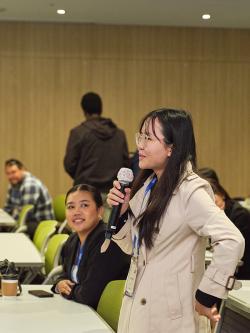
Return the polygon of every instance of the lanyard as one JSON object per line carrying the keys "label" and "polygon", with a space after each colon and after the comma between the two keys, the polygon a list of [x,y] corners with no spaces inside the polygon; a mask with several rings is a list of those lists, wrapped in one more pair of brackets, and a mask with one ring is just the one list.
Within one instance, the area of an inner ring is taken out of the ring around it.
{"label": "lanyard", "polygon": [[71,277],[72,281],[75,281],[73,282],[77,283],[79,282],[77,276],[78,271],[79,267],[84,251],[84,245],[79,245],[77,255],[75,260],[75,264],[72,267],[71,273]]}
{"label": "lanyard", "polygon": [[144,199],[148,193],[148,192],[152,191],[151,190],[154,186],[157,181],[157,177],[155,175],[153,178],[147,186],[144,194]]}
{"label": "lanyard", "polygon": [[82,257],[84,253],[84,243],[81,247],[81,244],[78,249],[77,256],[75,261],[75,265],[78,267],[79,267]]}
{"label": "lanyard", "polygon": [[148,198],[152,189],[156,183],[157,182],[157,178],[155,175],[151,180],[147,186],[145,190],[143,199],[141,205],[140,214],[142,210],[146,208],[145,206],[146,202],[146,201]]}
{"label": "lanyard", "polygon": [[139,237],[135,234],[134,233],[133,242],[133,255],[134,257],[138,257],[139,255]]}

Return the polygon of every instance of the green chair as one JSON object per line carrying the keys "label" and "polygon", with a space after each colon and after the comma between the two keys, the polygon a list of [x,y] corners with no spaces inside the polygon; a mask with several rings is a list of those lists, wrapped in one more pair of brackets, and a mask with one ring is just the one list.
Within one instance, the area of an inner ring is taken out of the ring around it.
{"label": "green chair", "polygon": [[117,331],[119,317],[122,300],[124,292],[125,284],[125,280],[116,280],[108,283],[105,288],[98,303],[97,312],[109,325],[114,331]]}
{"label": "green chair", "polygon": [[45,275],[47,276],[42,284],[46,284],[51,283],[56,273],[57,275],[58,273],[58,268],[60,273],[61,269],[62,271],[62,266],[59,266],[61,255],[62,248],[69,236],[68,234],[58,234],[54,235],[49,239],[45,253]]}
{"label": "green chair", "polygon": [[44,256],[45,250],[49,239],[56,231],[56,227],[58,223],[57,221],[53,220],[44,220],[46,221],[41,221],[35,231],[34,237],[33,238],[33,242],[39,251],[42,256]]}
{"label": "green chair", "polygon": [[64,194],[58,194],[53,200],[53,208],[55,216],[55,219],[61,223],[65,221],[65,201],[66,195]]}
{"label": "green chair", "polygon": [[27,225],[28,221],[27,220],[28,214],[34,207],[33,205],[29,204],[23,206],[20,212],[17,223],[17,226],[15,230],[16,233],[26,232],[27,230]]}

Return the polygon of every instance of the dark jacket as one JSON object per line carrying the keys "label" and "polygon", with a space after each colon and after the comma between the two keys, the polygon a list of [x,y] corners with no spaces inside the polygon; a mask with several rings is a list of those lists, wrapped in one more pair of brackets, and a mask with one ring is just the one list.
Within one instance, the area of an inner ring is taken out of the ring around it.
{"label": "dark jacket", "polygon": [[125,167],[129,165],[128,148],[126,138],[124,132],[120,129],[109,119],[99,117],[97,118],[89,119],[71,130],[67,145],[64,161],[64,166],[66,171],[74,180],[74,185],[84,183],[90,184],[96,187],[102,192],[106,192],[112,187],[112,183],[121,167]]}
{"label": "dark jacket", "polygon": [[235,225],[240,231],[245,239],[245,249],[244,254],[242,260],[244,263],[244,265],[238,268],[238,272],[236,275],[238,279],[241,279],[250,280],[250,212],[245,208],[240,205],[239,202],[232,199],[226,199],[225,202],[225,213],[227,216]]}
{"label": "dark jacket", "polygon": [[[129,267],[130,260],[130,256],[124,254],[118,246],[112,241],[108,249],[105,253],[100,253],[100,248],[104,241],[105,230],[106,228],[104,223],[100,222],[87,238],[84,247],[84,253],[80,263],[77,276],[79,283],[74,286],[69,296],[63,295],[66,298],[71,299],[77,302],[88,305],[96,309],[101,295],[107,283],[114,280],[126,279]],[[61,280],[67,279],[71,280],[71,270],[75,260],[79,244],[79,239],[77,234],[73,233],[66,242],[62,252],[63,268],[63,272],[52,288],[54,292],[56,284]]]}

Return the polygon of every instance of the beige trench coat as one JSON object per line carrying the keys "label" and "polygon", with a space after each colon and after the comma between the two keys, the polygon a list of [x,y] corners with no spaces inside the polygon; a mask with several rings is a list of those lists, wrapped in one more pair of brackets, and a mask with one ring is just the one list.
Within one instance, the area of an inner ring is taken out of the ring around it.
{"label": "beige trench coat", "polygon": [[[225,286],[229,275],[233,275],[238,261],[242,257],[244,249],[244,240],[240,232],[219,208],[214,203],[212,190],[208,183],[189,170],[174,194],[167,210],[161,222],[160,233],[155,237],[154,246],[151,250],[147,250],[143,244],[141,244],[138,261],[138,271],[136,276],[134,293],[133,297],[124,296],[119,320],[118,333],[197,333],[202,331],[199,327],[199,317],[194,308],[195,292],[197,288],[206,293],[222,298],[226,298],[227,292]],[[147,180],[144,185],[137,193],[130,202],[130,207],[134,216],[127,221],[124,226],[112,239],[127,253],[132,253],[132,237],[138,226],[133,226],[133,221],[147,205],[143,203],[145,189],[150,180]],[[207,236],[211,236],[214,252],[212,262],[204,274],[205,250]]]}

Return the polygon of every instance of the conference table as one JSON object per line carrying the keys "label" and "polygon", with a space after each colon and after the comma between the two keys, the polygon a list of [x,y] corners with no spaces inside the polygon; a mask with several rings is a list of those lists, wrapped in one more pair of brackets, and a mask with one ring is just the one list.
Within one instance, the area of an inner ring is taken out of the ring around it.
{"label": "conference table", "polygon": [[10,261],[15,263],[16,267],[23,269],[28,269],[27,273],[25,277],[24,283],[30,283],[34,277],[43,266],[44,262],[39,252],[33,243],[28,237],[28,236],[22,233],[0,233],[0,261],[7,259]]}
{"label": "conference table", "polygon": [[23,332],[26,333],[76,333],[115,333],[102,318],[90,307],[71,301],[65,299],[59,295],[49,298],[39,298],[29,294],[27,290],[36,289],[42,289],[46,291],[50,291],[51,286],[47,285],[23,285],[23,293],[15,299],[7,300],[4,297],[0,302],[0,323],[1,331],[5,333]]}
{"label": "conference table", "polygon": [[16,224],[16,222],[11,215],[10,215],[2,209],[0,209],[0,227],[14,227]]}

